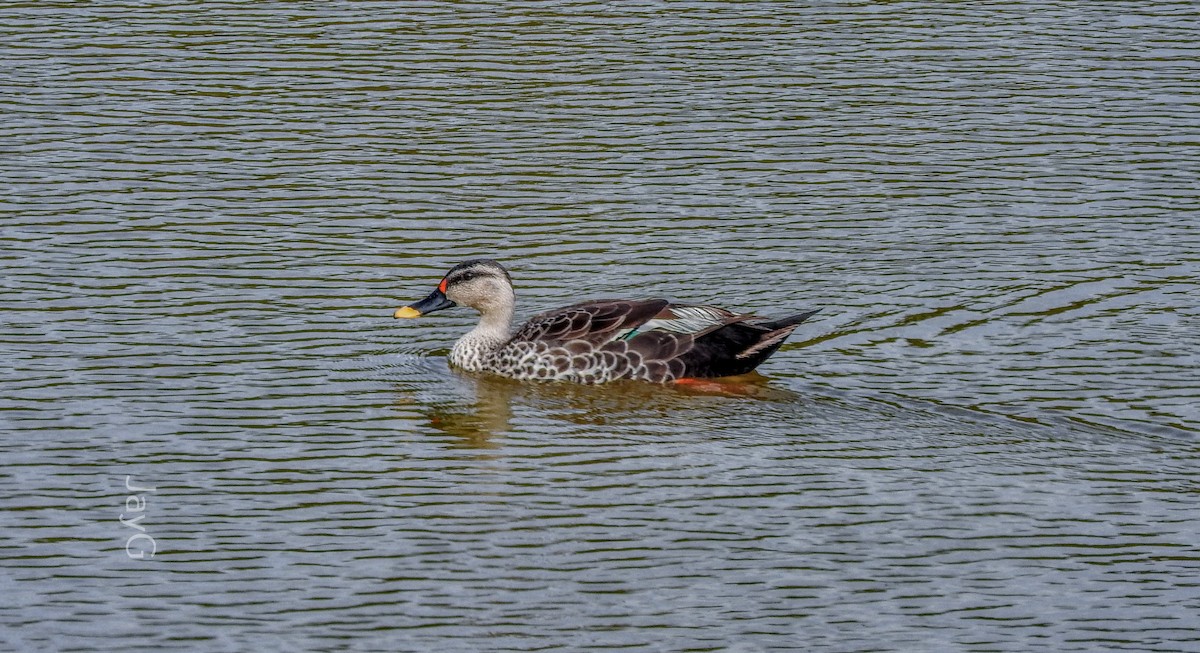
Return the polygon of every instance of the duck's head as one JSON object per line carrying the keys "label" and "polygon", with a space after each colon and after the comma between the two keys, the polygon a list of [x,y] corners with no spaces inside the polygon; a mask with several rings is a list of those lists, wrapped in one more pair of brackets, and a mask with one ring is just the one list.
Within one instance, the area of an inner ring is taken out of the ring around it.
{"label": "duck's head", "polygon": [[461,263],[450,270],[431,294],[420,301],[397,309],[393,316],[397,318],[415,318],[435,311],[460,305],[471,307],[486,315],[506,310],[511,311],[515,297],[510,275],[506,269],[496,261],[488,259],[475,259]]}

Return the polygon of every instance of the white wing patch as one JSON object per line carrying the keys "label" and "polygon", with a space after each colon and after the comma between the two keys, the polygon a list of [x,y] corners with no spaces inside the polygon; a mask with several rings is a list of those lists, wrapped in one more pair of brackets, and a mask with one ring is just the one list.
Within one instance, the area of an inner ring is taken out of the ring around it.
{"label": "white wing patch", "polygon": [[654,330],[676,333],[689,334],[700,332],[727,323],[735,315],[722,309],[704,306],[688,306],[672,305],[669,310],[673,317],[657,317],[649,320],[638,327],[634,333],[639,333]]}

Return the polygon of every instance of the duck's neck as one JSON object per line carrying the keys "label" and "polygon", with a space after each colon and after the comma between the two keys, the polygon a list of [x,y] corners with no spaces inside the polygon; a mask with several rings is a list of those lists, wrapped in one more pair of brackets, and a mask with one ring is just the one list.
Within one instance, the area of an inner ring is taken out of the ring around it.
{"label": "duck's neck", "polygon": [[484,369],[487,356],[502,346],[510,337],[510,328],[513,312],[512,304],[496,307],[481,313],[481,319],[477,326],[458,340],[452,349],[449,358],[452,364],[470,371],[480,371]]}

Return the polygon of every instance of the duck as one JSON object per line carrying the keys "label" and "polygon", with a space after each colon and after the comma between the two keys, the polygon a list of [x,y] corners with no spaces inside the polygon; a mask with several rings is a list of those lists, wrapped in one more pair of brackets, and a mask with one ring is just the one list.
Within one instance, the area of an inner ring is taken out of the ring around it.
{"label": "duck", "polygon": [[452,267],[426,298],[395,310],[394,318],[412,319],[461,305],[479,312],[480,322],[454,344],[448,356],[450,365],[466,371],[491,373],[519,380],[553,381],[598,384],[627,379],[661,384],[748,374],[773,354],[797,327],[821,309],[807,311],[774,320],[706,305],[678,303],[664,299],[604,299],[585,301],[539,313],[511,332],[516,297],[511,275],[503,265],[492,259],[471,259]]}

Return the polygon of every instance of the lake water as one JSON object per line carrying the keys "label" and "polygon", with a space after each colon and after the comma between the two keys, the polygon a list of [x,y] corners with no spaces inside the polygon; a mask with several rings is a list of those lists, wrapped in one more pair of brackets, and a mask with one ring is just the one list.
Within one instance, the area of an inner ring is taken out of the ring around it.
{"label": "lake water", "polygon": [[[1193,2],[623,2],[37,3],[0,6],[0,353],[0,516],[0,648],[7,650],[560,651],[1200,651],[1200,13]],[[525,384],[453,373],[443,356],[474,319],[466,309],[400,322],[391,311],[428,293],[452,264],[481,255],[505,261],[517,282],[520,317],[586,297],[661,296],[777,316],[822,307],[752,379],[717,391],[624,383],[610,387]]]}

